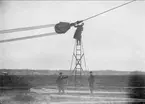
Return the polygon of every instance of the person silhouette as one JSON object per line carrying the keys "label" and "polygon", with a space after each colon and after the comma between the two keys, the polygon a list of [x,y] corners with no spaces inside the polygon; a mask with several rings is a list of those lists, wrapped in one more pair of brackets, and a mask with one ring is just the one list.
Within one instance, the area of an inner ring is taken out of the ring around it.
{"label": "person silhouette", "polygon": [[63,77],[62,72],[60,72],[58,77],[57,78],[56,82],[57,84],[59,94],[64,93],[65,93],[64,88],[64,79],[68,78],[68,76],[64,76]]}
{"label": "person silhouette", "polygon": [[94,85],[95,79],[93,74],[91,70],[90,72],[90,75],[88,79],[90,92],[92,94],[94,89]]}

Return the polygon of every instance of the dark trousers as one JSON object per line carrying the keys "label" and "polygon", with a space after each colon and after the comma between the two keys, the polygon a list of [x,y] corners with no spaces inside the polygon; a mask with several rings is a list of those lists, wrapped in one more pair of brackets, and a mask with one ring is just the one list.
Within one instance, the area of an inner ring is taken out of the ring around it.
{"label": "dark trousers", "polygon": [[94,90],[94,84],[93,83],[89,83],[90,94],[91,93],[92,94]]}
{"label": "dark trousers", "polygon": [[58,84],[58,92],[61,93],[61,92],[64,93],[64,85],[60,84],[59,86]]}

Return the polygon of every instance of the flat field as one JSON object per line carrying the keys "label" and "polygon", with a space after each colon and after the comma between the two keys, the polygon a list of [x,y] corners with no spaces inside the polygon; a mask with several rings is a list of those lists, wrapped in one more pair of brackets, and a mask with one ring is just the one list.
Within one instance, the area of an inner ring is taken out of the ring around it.
{"label": "flat field", "polygon": [[[56,75],[48,76],[47,75],[43,76],[37,75],[39,76],[21,76],[25,81],[26,82],[32,86],[32,87],[29,91],[27,90],[10,90],[2,91],[1,93],[0,100],[1,104],[126,104],[129,102],[133,101],[133,99],[128,98],[128,81],[129,77],[127,75],[121,76],[110,76],[112,75],[106,76],[108,75],[100,76],[95,76],[95,90],[93,94],[90,94],[88,86],[87,77],[88,76],[83,76],[82,80],[80,81],[78,76],[78,86],[75,88],[74,86],[73,79],[74,78],[70,77],[66,80],[65,90],[65,94],[58,94],[57,87],[55,81],[57,77]],[[81,82],[81,86],[79,83]]]}

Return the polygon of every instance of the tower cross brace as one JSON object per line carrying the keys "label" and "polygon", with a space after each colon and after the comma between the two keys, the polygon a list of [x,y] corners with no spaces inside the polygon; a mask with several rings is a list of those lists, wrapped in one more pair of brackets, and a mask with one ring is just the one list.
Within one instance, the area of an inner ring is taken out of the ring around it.
{"label": "tower cross brace", "polygon": [[[82,81],[82,75],[84,74],[84,70],[86,69],[86,64],[84,55],[84,51],[82,41],[81,37],[82,39],[81,33],[83,29],[83,27],[82,29],[83,24],[81,25],[75,26],[77,27],[74,37],[76,40],[75,39],[75,44],[74,48],[73,53],[71,64],[71,68],[70,69],[73,76],[73,81],[76,88],[77,85],[81,85],[83,84]],[[84,62],[83,60],[84,58]],[[85,69],[84,68],[85,66]]]}

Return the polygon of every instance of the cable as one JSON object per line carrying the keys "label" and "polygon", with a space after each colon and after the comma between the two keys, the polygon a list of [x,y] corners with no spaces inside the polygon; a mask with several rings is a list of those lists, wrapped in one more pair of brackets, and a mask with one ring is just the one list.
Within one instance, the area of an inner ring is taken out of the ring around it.
{"label": "cable", "polygon": [[[17,32],[31,30],[38,29],[42,28],[51,27],[55,25],[56,24],[50,24],[46,25],[35,26],[20,28],[12,29],[4,30],[0,30],[0,34],[8,33]],[[134,0],[130,1],[126,3],[120,5],[110,9],[100,13],[87,18],[83,20],[75,22],[78,24],[82,22],[86,21],[90,19],[95,18],[95,17],[108,12],[118,8],[126,5],[135,1],[137,0]]]}
{"label": "cable", "polygon": [[48,36],[52,35],[56,35],[58,34],[54,32],[52,33],[46,33],[38,35],[30,36],[17,38],[8,39],[4,40],[0,40],[0,43],[3,43],[15,41],[24,40],[28,39],[37,38]]}
{"label": "cable", "polygon": [[8,33],[17,32],[24,31],[37,29],[51,27],[55,25],[56,24],[48,24],[46,25],[42,25],[36,26],[26,27],[13,29],[1,30],[0,29],[0,34]]}
{"label": "cable", "polygon": [[[54,26],[56,24],[47,24],[49,25],[44,25],[36,26],[28,27],[20,28],[12,29],[4,30],[0,30],[0,34],[8,33],[17,32],[31,30],[43,28],[50,27]],[[86,21],[90,19],[95,18],[95,17],[108,12],[118,8],[126,5],[135,1],[137,0],[133,0],[128,2],[115,7],[105,11],[95,15],[87,18],[83,20],[79,21],[76,22],[79,23]],[[22,40],[28,39],[41,37],[46,36],[49,34],[48,32],[48,34],[44,34],[40,35],[30,36],[26,37],[16,38],[4,40],[0,40],[0,43],[8,42]],[[52,33],[55,34],[57,33]],[[50,34],[52,34],[51,32]]]}
{"label": "cable", "polygon": [[[20,28],[12,29],[4,30],[0,30],[0,34],[7,33],[17,32],[22,31],[32,30],[37,29],[43,28],[50,27],[54,26],[56,24],[49,24],[45,25],[35,26]],[[120,5],[110,9],[100,13],[87,18],[83,20],[75,22],[78,24],[82,22],[86,21],[95,17],[108,12],[118,8],[126,5],[135,1],[137,0],[133,0],[131,1],[130,1],[126,3]]]}
{"label": "cable", "polygon": [[112,8],[105,11],[92,16],[85,19],[79,22],[83,22],[96,17],[97,16],[101,15],[113,10],[126,5],[135,1],[137,0],[133,0],[131,1],[130,1],[126,3],[120,5]]}

